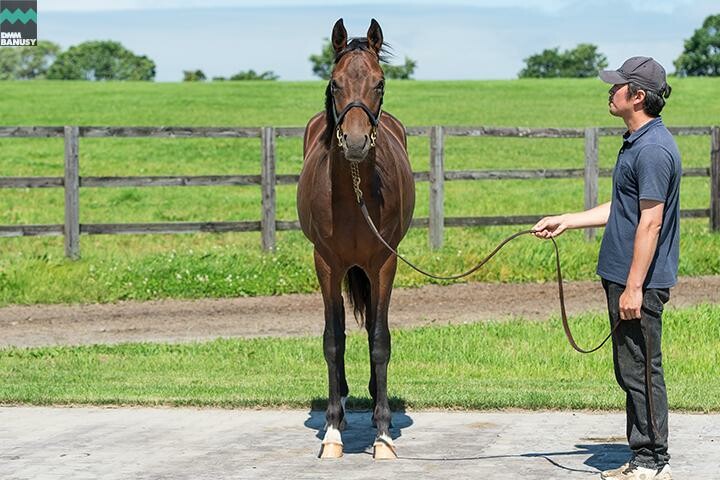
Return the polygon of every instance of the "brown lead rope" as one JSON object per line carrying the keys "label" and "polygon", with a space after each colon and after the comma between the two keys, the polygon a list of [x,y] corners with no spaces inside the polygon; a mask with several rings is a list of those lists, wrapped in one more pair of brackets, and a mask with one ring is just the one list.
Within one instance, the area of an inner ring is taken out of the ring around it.
{"label": "brown lead rope", "polygon": [[[372,220],[365,204],[360,186],[360,179],[358,165],[354,162],[350,162],[350,166],[354,191],[359,205],[365,220],[371,230],[382,244],[399,259],[418,272],[431,278],[443,280],[455,280],[468,276],[482,267],[502,249],[507,243],[520,236],[534,233],[533,230],[524,230],[513,234],[505,239],[486,257],[474,267],[467,271],[456,275],[448,276],[441,276],[424,271],[402,256],[384,240]],[[564,331],[570,346],[578,352],[586,354],[599,350],[615,333],[622,321],[618,320],[612,327],[607,337],[597,346],[591,349],[583,349],[578,345],[573,336],[569,326],[565,305],[563,283],[558,246],[554,238],[550,237],[554,246],[556,263],[557,278],[561,316]],[[651,348],[649,332],[644,336],[646,345],[646,392],[648,397],[649,417],[653,434],[656,439],[659,435],[655,421],[652,383],[651,378]]]}
{"label": "brown lead rope", "polygon": [[[421,269],[405,258],[389,245],[382,237],[371,219],[363,199],[360,196],[359,201],[360,207],[366,222],[379,241],[390,251],[409,266],[420,273],[434,279],[447,280],[453,280],[465,277],[475,272],[483,266],[501,250],[507,243],[520,236],[533,233],[533,230],[524,230],[513,234],[506,238],[487,256],[475,266],[467,271],[456,275],[448,276],[442,276],[427,272]],[[572,334],[570,329],[566,312],[562,276],[559,255],[559,250],[555,239],[551,237],[555,252],[557,277],[562,323],[567,338],[572,348],[581,353],[591,353],[599,349],[608,341],[619,326],[620,322],[616,323],[607,337],[597,346],[591,349],[583,349],[576,342]]]}
{"label": "brown lead rope", "polygon": [[[448,276],[442,276],[424,271],[405,258],[389,245],[379,233],[370,216],[361,194],[358,197],[358,202],[366,222],[371,230],[382,244],[399,259],[418,272],[431,278],[443,280],[453,280],[462,278],[473,273],[482,267],[502,249],[507,243],[520,236],[533,233],[533,230],[524,230],[513,234],[503,240],[493,251],[474,267],[467,271],[456,275]],[[591,349],[582,349],[575,340],[570,329],[566,311],[563,284],[558,245],[554,238],[550,236],[555,252],[557,278],[561,316],[563,328],[568,341],[572,348],[581,353],[586,354],[599,350],[615,333],[622,321],[618,320],[612,327],[607,337],[598,345]],[[652,383],[651,378],[651,347],[649,333],[645,334],[646,352],[646,391],[648,395],[649,417],[653,434],[656,439],[659,435],[655,421]]]}

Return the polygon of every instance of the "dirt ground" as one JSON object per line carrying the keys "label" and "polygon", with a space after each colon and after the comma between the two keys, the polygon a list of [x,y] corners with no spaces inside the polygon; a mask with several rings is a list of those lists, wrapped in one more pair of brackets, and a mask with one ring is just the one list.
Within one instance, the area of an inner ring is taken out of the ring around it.
{"label": "dirt ground", "polygon": [[[322,297],[318,294],[245,298],[189,300],[168,300],[145,302],[122,302],[114,304],[15,306],[0,308],[0,346],[70,345],[140,341],[184,342],[228,337],[290,336],[321,335],[323,328]],[[429,286],[413,289],[395,289],[390,308],[391,328],[403,328],[427,325],[457,324],[514,317],[533,319],[546,319],[559,312],[556,284],[499,284],[469,283],[449,286]],[[686,307],[702,303],[720,303],[720,276],[684,277],[672,291],[668,308]],[[598,281],[566,282],[565,293],[569,316],[586,311],[605,311],[604,291]],[[357,330],[352,314],[348,313],[347,330]]]}

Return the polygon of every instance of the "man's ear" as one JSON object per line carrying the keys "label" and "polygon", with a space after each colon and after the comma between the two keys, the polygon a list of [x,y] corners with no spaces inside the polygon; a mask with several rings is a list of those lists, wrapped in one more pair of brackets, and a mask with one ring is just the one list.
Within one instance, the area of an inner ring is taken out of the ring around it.
{"label": "man's ear", "polygon": [[641,105],[645,102],[646,94],[645,90],[639,89],[635,95],[634,94],[633,103],[635,105]]}

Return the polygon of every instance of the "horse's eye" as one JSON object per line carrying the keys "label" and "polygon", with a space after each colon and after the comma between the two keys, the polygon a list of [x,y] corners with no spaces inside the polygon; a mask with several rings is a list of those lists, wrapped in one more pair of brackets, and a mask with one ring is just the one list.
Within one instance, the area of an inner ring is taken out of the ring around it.
{"label": "horse's eye", "polygon": [[384,91],[384,85],[385,87],[384,81],[380,81],[375,88],[375,90],[381,93]]}
{"label": "horse's eye", "polygon": [[331,90],[335,91],[337,90],[341,90],[341,88],[334,79],[333,81],[332,79],[331,86]]}

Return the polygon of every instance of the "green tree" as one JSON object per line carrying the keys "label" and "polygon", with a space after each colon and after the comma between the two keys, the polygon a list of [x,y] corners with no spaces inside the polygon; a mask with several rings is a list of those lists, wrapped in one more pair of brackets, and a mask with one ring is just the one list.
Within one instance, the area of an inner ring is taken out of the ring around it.
{"label": "green tree", "polygon": [[578,77],[582,78],[593,77],[597,75],[598,71],[608,66],[606,56],[597,51],[597,46],[583,43],[578,45],[573,49],[560,52],[558,47],[543,50],[540,54],[533,55],[525,59],[526,67],[518,73],[520,78]]}
{"label": "green tree", "polygon": [[40,40],[36,46],[28,46],[0,49],[0,80],[24,80],[44,78],[50,66],[60,52],[60,46],[52,42]]}
{"label": "green tree", "polygon": [[206,80],[206,76],[203,71],[198,69],[199,70],[183,70],[183,82],[193,82],[204,81]]}
{"label": "green tree", "polygon": [[386,78],[393,79],[404,79],[402,80],[412,79],[412,76],[417,65],[417,61],[413,60],[406,56],[404,64],[399,66],[391,65],[387,64],[382,67]]}
{"label": "green tree", "polygon": [[[311,55],[309,59],[312,64],[313,74],[324,80],[329,80],[334,64],[335,53],[331,42],[328,38],[324,38],[323,46],[320,53]],[[386,64],[382,67],[386,77],[392,79],[411,79],[418,62],[405,56],[405,64],[397,66]]]}
{"label": "green tree", "polygon": [[254,70],[250,69],[250,70],[238,72],[238,73],[230,77],[229,80],[233,81],[256,80],[263,80],[272,81],[276,80],[280,77],[272,71],[266,71],[260,74],[256,73]]}
{"label": "green tree", "polygon": [[20,58],[19,48],[0,48],[0,80],[17,80],[18,68],[20,62]]}
{"label": "green tree", "polygon": [[323,38],[323,45],[320,54],[314,54],[309,57],[309,59],[312,64],[312,68],[313,74],[324,80],[329,80],[330,78],[334,62],[335,53],[331,41],[327,38]]}
{"label": "green tree", "polygon": [[704,21],[702,27],[696,30],[690,39],[685,41],[683,53],[675,60],[676,74],[682,76],[720,76],[720,14],[708,16]]}
{"label": "green tree", "polygon": [[563,60],[558,47],[547,49],[538,54],[532,55],[524,60],[526,64],[525,68],[519,72],[519,78],[536,78],[559,77],[562,70]]}
{"label": "green tree", "polygon": [[109,41],[88,41],[72,47],[59,55],[48,71],[47,78],[62,80],[116,80],[149,81],[153,80],[155,76],[155,64],[149,57],[136,55],[122,46],[119,42]]}

